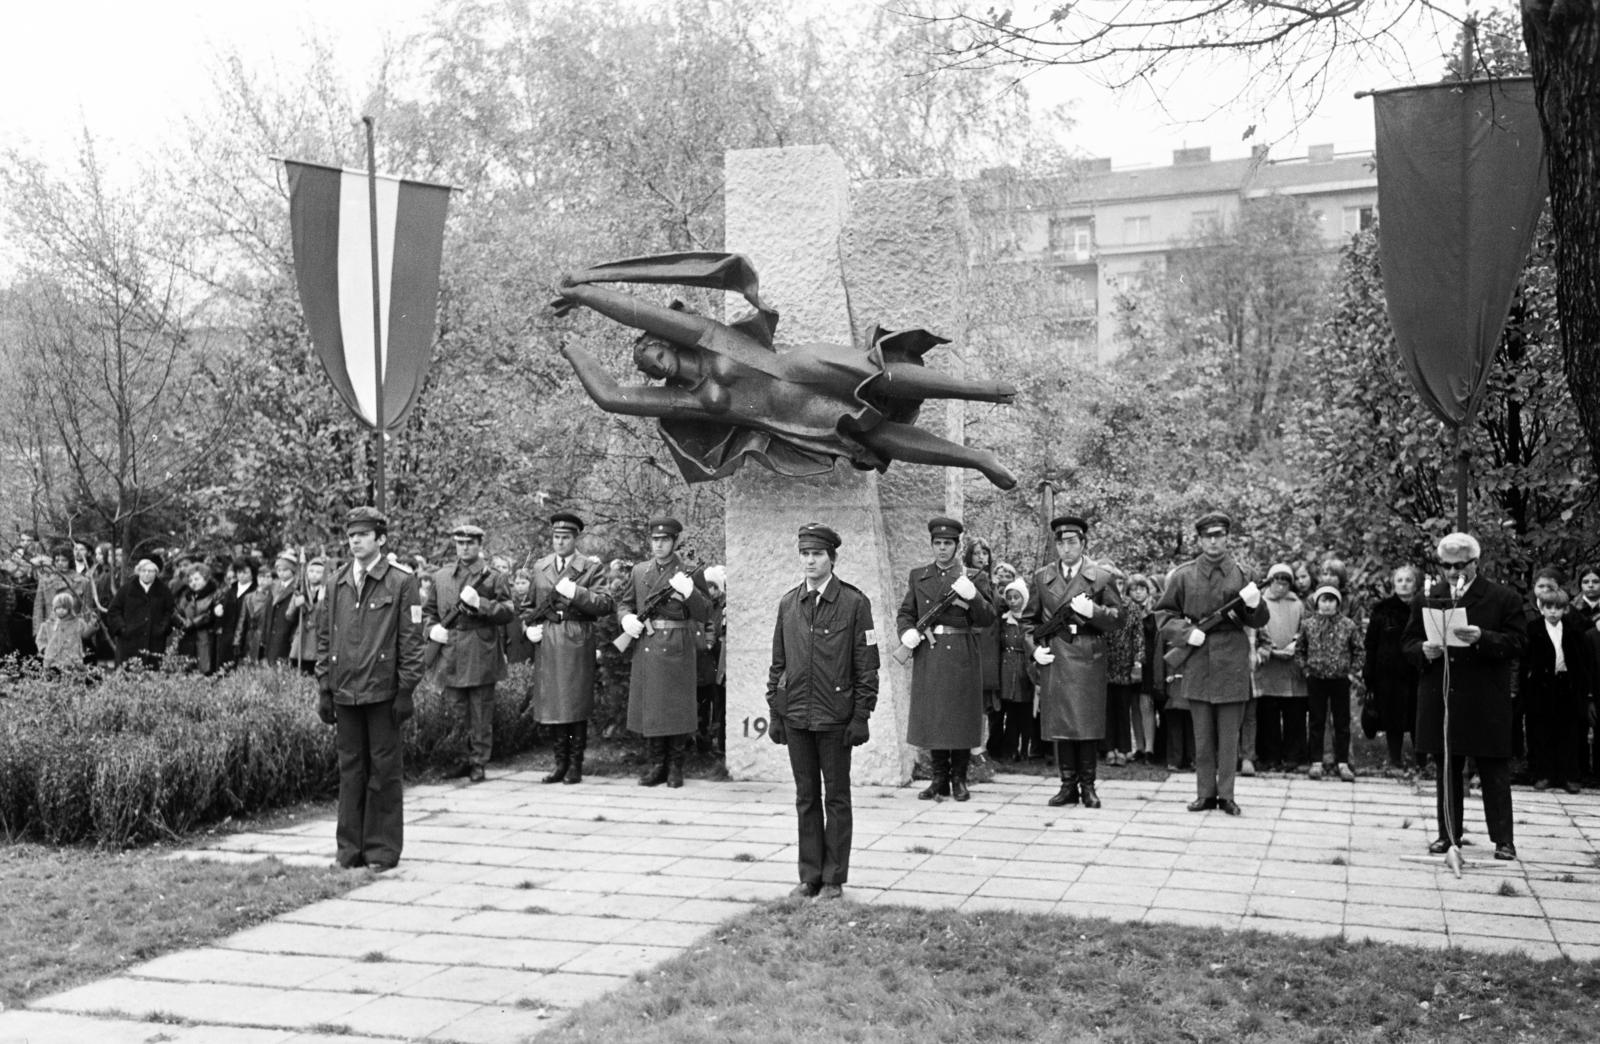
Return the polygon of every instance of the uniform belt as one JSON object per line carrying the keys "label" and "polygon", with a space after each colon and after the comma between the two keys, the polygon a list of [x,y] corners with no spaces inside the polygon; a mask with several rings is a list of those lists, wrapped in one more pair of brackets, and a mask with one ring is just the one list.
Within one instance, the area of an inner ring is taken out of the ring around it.
{"label": "uniform belt", "polygon": [[693,621],[677,620],[652,619],[646,622],[655,630],[668,630],[681,629],[690,627]]}
{"label": "uniform belt", "polygon": [[960,627],[944,625],[937,625],[932,628],[932,633],[936,635],[969,634],[977,634],[982,633],[982,629],[970,627]]}

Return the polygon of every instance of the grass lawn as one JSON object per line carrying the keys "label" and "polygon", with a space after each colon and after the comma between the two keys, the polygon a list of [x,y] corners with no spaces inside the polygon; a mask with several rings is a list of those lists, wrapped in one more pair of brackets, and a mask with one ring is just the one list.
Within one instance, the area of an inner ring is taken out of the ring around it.
{"label": "grass lawn", "polygon": [[1023,1041],[1228,1042],[1465,1041],[1593,1042],[1600,1022],[1600,966],[1275,936],[1004,913],[973,914],[787,900],[719,927],[707,942],[577,1012],[536,1040],[616,1042],[914,1042]]}
{"label": "grass lawn", "polygon": [[247,864],[206,863],[165,859],[171,849],[156,847],[120,852],[18,843],[0,846],[0,1005],[5,1008],[100,977],[166,952],[196,946],[298,907],[336,895],[371,878],[366,872],[294,868],[273,859]]}

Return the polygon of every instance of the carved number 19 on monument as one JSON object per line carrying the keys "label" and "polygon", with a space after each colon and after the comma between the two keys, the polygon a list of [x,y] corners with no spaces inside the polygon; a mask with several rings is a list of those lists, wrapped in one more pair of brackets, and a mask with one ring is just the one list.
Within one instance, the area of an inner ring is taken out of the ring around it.
{"label": "carved number 19 on monument", "polygon": [[763,717],[758,717],[752,718],[748,717],[743,720],[744,734],[748,738],[752,733],[752,727],[755,736],[759,737],[765,735],[768,727],[767,719]]}

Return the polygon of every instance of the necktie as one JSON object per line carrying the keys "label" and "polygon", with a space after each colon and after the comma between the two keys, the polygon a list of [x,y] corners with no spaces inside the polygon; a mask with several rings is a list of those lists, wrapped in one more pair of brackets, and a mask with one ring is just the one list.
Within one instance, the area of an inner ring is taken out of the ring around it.
{"label": "necktie", "polygon": [[808,588],[802,599],[802,603],[804,607],[806,620],[809,624],[814,621],[815,611],[818,598],[818,592],[814,589]]}

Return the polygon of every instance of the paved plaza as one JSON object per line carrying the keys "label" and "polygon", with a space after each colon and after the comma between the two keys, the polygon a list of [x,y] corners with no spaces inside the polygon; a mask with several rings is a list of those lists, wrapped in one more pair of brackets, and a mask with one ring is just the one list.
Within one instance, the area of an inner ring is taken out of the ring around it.
{"label": "paved plaza", "polygon": [[[681,790],[639,788],[632,778],[590,777],[578,787],[540,785],[538,768],[501,773],[483,785],[422,785],[408,791],[405,856],[399,868],[336,899],[320,902],[195,950],[175,953],[0,1015],[0,1041],[207,1042],[518,1041],[555,1025],[565,1012],[693,946],[719,922],[787,893],[796,881],[792,788],[786,784],[690,782]],[[1600,795],[1515,791],[1518,864],[1492,860],[1476,795],[1468,800],[1469,865],[1460,881],[1424,849],[1433,835],[1431,787],[1365,778],[1353,784],[1272,777],[1239,780],[1242,817],[1184,811],[1195,781],[1188,773],[1162,781],[1102,780],[1103,810],[1046,807],[1055,779],[1002,775],[964,803],[918,801],[915,789],[856,788],[855,852],[846,897],[858,903],[1060,914],[1494,951],[1520,950],[1535,958],[1600,959]],[[291,863],[326,866],[332,854],[333,821],[320,819],[229,839],[181,858],[252,860],[269,854]]]}

